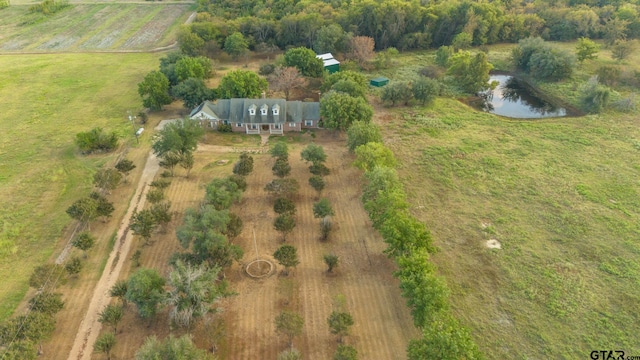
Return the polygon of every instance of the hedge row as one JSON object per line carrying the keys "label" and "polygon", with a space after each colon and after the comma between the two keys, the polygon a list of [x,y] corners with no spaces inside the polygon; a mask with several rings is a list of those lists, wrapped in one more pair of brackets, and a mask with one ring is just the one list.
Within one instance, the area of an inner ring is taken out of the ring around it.
{"label": "hedge row", "polygon": [[[394,169],[384,165],[390,163],[388,158],[382,158],[365,172],[366,184],[362,198],[363,204],[375,228],[379,231],[387,245],[385,252],[388,256],[394,259],[399,269],[393,275],[399,279],[402,294],[411,310],[415,326],[421,329],[423,333],[422,338],[410,342],[406,352],[409,360],[420,359],[481,359],[482,357],[468,330],[457,321],[451,314],[448,297],[449,291],[443,279],[436,274],[436,268],[429,260],[429,254],[436,250],[432,243],[431,235],[425,225],[410,214],[405,192]],[[362,152],[368,146],[364,144],[355,148],[358,158],[365,156]],[[377,157],[367,157],[368,162]]]}

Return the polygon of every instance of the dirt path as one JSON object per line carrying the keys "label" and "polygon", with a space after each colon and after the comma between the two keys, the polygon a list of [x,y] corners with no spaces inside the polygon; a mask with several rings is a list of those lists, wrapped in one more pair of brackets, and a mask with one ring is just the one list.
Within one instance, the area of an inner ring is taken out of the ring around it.
{"label": "dirt path", "polygon": [[[117,281],[122,270],[124,261],[128,256],[133,240],[133,235],[129,230],[128,225],[133,212],[144,208],[146,201],[146,194],[149,188],[148,184],[152,181],[160,168],[158,158],[150,152],[133,198],[117,232],[117,242],[109,257],[101,277],[95,288],[87,311],[81,323],[77,333],[68,359],[80,360],[90,359],[93,351],[93,346],[100,332],[102,324],[98,321],[99,313],[111,300],[109,290]],[[228,153],[242,151],[242,149],[229,146],[206,145],[200,144],[196,152]],[[158,130],[172,120],[164,120],[155,128]]]}
{"label": "dirt path", "polygon": [[81,323],[68,359],[90,359],[93,351],[93,347],[102,326],[98,319],[99,312],[110,302],[109,290],[117,280],[124,262],[128,255],[133,236],[129,229],[128,225],[133,212],[144,207],[146,200],[147,184],[152,181],[159,169],[159,162],[157,157],[151,153],[148,158],[132,201],[117,233],[117,242],[109,257],[103,273],[95,288],[88,310]]}

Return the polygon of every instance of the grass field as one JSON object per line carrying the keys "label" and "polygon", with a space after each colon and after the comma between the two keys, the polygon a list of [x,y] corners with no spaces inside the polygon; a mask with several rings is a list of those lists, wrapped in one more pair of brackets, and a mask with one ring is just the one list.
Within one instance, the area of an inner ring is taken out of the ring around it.
{"label": "grass field", "polygon": [[[412,202],[414,214],[429,226],[441,251],[433,257],[452,290],[454,312],[470,327],[479,346],[489,359],[507,358],[514,359],[537,358],[575,359],[589,358],[590,351],[604,349],[623,349],[630,355],[640,354],[638,335],[640,320],[637,309],[640,298],[640,221],[640,134],[638,114],[608,113],[575,118],[527,121],[514,121],[475,111],[453,98],[440,98],[432,106],[390,109],[377,105],[376,122],[382,127],[385,139],[402,164],[399,170]],[[430,54],[424,54],[412,59],[408,55],[399,67],[387,72],[394,78],[410,77],[411,73],[430,62]],[[557,94],[575,94],[575,82],[543,85],[546,89],[554,88]],[[589,77],[588,70],[597,68],[597,64],[587,64],[574,77],[580,81]],[[499,240],[502,249],[488,249],[485,243],[491,239]],[[598,63],[611,63],[605,51]],[[505,54],[489,53],[495,58]],[[635,64],[633,58],[625,64]]]}
{"label": "grass field", "polygon": [[39,52],[62,51],[66,52],[89,51],[134,51],[147,50],[173,44],[178,26],[187,19],[191,5],[182,3],[157,4],[153,3],[119,3],[115,4],[103,3],[83,3],[73,5],[48,17],[38,13],[29,13],[27,6],[11,6],[0,11],[0,52]]}
{"label": "grass field", "polygon": [[117,132],[131,143],[132,128],[126,117],[127,110],[137,111],[141,107],[136,85],[149,70],[157,67],[158,54],[75,54],[71,55],[38,55],[0,56],[0,114],[0,201],[3,205],[0,211],[0,278],[4,279],[0,291],[0,320],[10,315],[18,303],[22,300],[27,289],[26,281],[33,268],[49,259],[54,249],[59,248],[63,231],[70,221],[64,210],[74,201],[89,192],[92,186],[91,173],[102,163],[111,160],[110,156],[79,156],[73,143],[76,133],[98,127]]}

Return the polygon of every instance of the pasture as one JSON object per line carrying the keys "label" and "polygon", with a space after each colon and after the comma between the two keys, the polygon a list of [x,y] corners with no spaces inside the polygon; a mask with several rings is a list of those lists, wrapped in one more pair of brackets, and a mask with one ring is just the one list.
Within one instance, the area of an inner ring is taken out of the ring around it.
{"label": "pasture", "polygon": [[140,111],[140,103],[136,85],[149,70],[156,67],[160,54],[51,54],[39,55],[0,56],[0,109],[0,198],[3,205],[0,211],[0,278],[4,279],[0,291],[0,320],[8,317],[22,300],[27,290],[27,280],[34,267],[48,260],[61,249],[64,231],[72,221],[64,211],[72,202],[89,193],[92,187],[92,174],[99,165],[114,160],[115,155],[79,156],[74,143],[75,133],[101,127],[108,131],[116,131],[122,138],[122,143],[135,147],[132,126],[126,118],[127,110]]}
{"label": "pasture", "polygon": [[[432,257],[452,290],[451,300],[455,314],[470,328],[482,352],[489,358],[587,358],[592,350],[615,348],[624,350],[630,355],[639,354],[637,305],[640,300],[640,244],[637,237],[640,232],[640,133],[637,113],[628,114],[611,111],[599,115],[543,120],[511,120],[476,111],[453,98],[439,98],[430,106],[388,108],[376,103],[375,122],[382,128],[385,142],[400,160],[399,171],[412,204],[412,212],[430,228],[441,251]],[[606,50],[599,59],[585,64],[570,81],[541,86],[575,103],[579,83],[589,78],[589,71],[612,62]],[[432,62],[432,54],[402,55],[402,65],[388,71],[389,77],[409,79],[416,70]],[[507,58],[508,46],[491,47],[490,58]],[[498,240],[502,249],[488,248],[489,240]]]}

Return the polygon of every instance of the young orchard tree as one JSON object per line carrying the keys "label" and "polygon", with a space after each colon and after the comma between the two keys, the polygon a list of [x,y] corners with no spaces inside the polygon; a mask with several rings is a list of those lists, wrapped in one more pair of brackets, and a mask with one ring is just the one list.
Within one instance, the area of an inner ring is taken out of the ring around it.
{"label": "young orchard tree", "polygon": [[285,214],[291,215],[295,215],[296,213],[296,209],[295,204],[292,200],[282,197],[278,197],[274,202],[274,212],[280,215]]}
{"label": "young orchard tree", "polygon": [[240,175],[234,174],[231,175],[226,178],[230,181],[235,183],[240,191],[242,192],[246,191],[247,187],[247,183],[244,177]]}
{"label": "young orchard tree", "polygon": [[166,281],[155,269],[141,268],[128,278],[127,291],[125,298],[136,305],[141,318],[148,319],[155,316],[158,306],[165,297],[164,286]]}
{"label": "young orchard tree", "polygon": [[163,154],[159,163],[160,167],[164,168],[169,170],[171,176],[175,176],[174,175],[175,166],[179,164],[181,159],[181,155],[178,152],[174,151],[170,151]]}
{"label": "young orchard tree", "polygon": [[242,195],[242,190],[239,188],[237,183],[228,178],[215,178],[206,187],[205,202],[212,205],[218,210],[229,209],[233,203],[239,200]]}
{"label": "young orchard tree", "polygon": [[66,262],[65,267],[64,267],[68,274],[74,276],[78,274],[79,274],[82,269],[83,265],[81,259],[78,257],[72,257],[71,259]]}
{"label": "young orchard tree", "polygon": [[89,249],[92,248],[95,243],[95,237],[94,237],[88,232],[82,232],[72,240],[72,245],[80,250],[84,252],[86,258],[86,254]]}
{"label": "young orchard tree", "polygon": [[320,222],[320,226],[321,240],[323,241],[327,241],[328,239],[333,226],[330,215],[322,218]]}
{"label": "young orchard tree", "polygon": [[349,345],[340,344],[337,348],[333,358],[333,360],[357,360],[357,351],[353,346]]}
{"label": "young orchard tree", "polygon": [[122,159],[115,165],[115,169],[121,173],[122,173],[124,182],[127,183],[127,177],[130,172],[137,167],[134,165],[132,161],[128,159]]}
{"label": "young orchard tree", "polygon": [[305,162],[314,164],[325,163],[327,156],[322,146],[311,143],[301,152],[301,157]]}
{"label": "young orchard tree", "polygon": [[314,202],[313,209],[314,217],[317,218],[325,218],[325,217],[334,215],[334,212],[330,203],[328,199],[324,198],[315,203]]}
{"label": "young orchard tree", "polygon": [[330,273],[332,273],[333,269],[338,266],[339,262],[339,258],[337,255],[331,254],[326,254],[323,259],[324,259],[325,264],[328,266],[328,270],[326,270]]}
{"label": "young orchard tree", "polygon": [[313,164],[309,166],[309,170],[312,175],[321,176],[325,176],[329,175],[330,171],[323,163],[319,163],[317,164]]}
{"label": "young orchard tree", "polygon": [[193,167],[195,162],[194,159],[193,155],[191,152],[187,152],[182,156],[179,163],[181,167],[187,171],[186,176],[186,178],[189,178],[190,172]]}
{"label": "young orchard tree", "polygon": [[296,194],[299,190],[299,185],[296,179],[285,178],[287,179],[275,179],[270,182],[265,186],[264,190],[269,192],[277,196],[291,197]]}
{"label": "young orchard tree", "polygon": [[269,152],[271,156],[276,158],[279,159],[283,159],[288,160],[288,147],[286,143],[284,142],[277,142],[270,148]]}
{"label": "young orchard tree", "polygon": [[170,186],[171,182],[170,180],[166,179],[157,179],[159,180],[155,180],[150,183],[150,186],[157,189],[164,190]]}
{"label": "young orchard tree", "polygon": [[297,250],[294,246],[290,245],[282,245],[274,252],[273,256],[279,263],[285,267],[284,275],[289,275],[289,268],[297,266],[299,262],[297,254]]}
{"label": "young orchard tree", "polygon": [[111,360],[111,352],[116,343],[116,339],[114,333],[109,332],[102,335],[97,339],[94,345],[94,351],[96,352],[103,353],[107,356],[107,360]]}
{"label": "young orchard tree", "polygon": [[152,215],[155,222],[160,226],[163,233],[166,232],[166,228],[168,223],[172,220],[172,213],[170,212],[171,204],[168,200],[167,202],[157,203],[152,205],[150,209],[149,209]]}
{"label": "young orchard tree", "polygon": [[99,315],[98,321],[103,324],[110,326],[112,326],[114,335],[117,333],[117,327],[118,323],[122,320],[124,313],[124,309],[123,305],[108,304]]}
{"label": "young orchard tree", "polygon": [[304,324],[304,320],[301,315],[295,312],[284,310],[278,315],[275,319],[276,332],[286,336],[288,342],[288,346],[291,350],[293,347],[293,338],[302,334]]}
{"label": "young orchard tree", "polygon": [[284,350],[284,351],[278,354],[277,360],[301,360],[303,359],[302,355],[299,350],[295,349],[296,348],[292,348],[290,349]]}
{"label": "young orchard tree", "polygon": [[283,237],[283,241],[286,241],[286,236],[295,228],[296,224],[295,219],[292,215],[288,214],[283,214],[276,217],[274,221],[274,229],[282,233]]}
{"label": "young orchard tree", "polygon": [[330,330],[332,334],[338,335],[338,342],[342,343],[344,337],[349,334],[350,327],[354,324],[352,316],[346,312],[341,312],[333,311],[330,315],[327,320]]}
{"label": "young orchard tree", "polygon": [[104,223],[109,218],[115,209],[112,202],[108,201],[106,197],[97,192],[92,192],[88,197],[95,200],[97,205],[96,209],[96,213],[98,217],[102,217]]}
{"label": "young orchard tree", "polygon": [[324,188],[325,188],[325,183],[324,178],[318,175],[315,175],[309,178],[309,184],[317,191],[318,195],[319,196]]}
{"label": "young orchard tree", "polygon": [[99,216],[97,212],[98,204],[96,200],[89,198],[82,198],[73,203],[65,212],[72,218],[79,221],[84,225],[88,225],[90,221],[95,220]]}
{"label": "young orchard tree", "polygon": [[126,294],[128,289],[128,282],[125,280],[119,280],[110,288],[109,292],[109,296],[118,298],[121,302],[123,307],[126,308],[127,304]]}
{"label": "young orchard tree", "polygon": [[233,173],[237,175],[243,176],[247,176],[249,174],[253,171],[253,157],[246,153],[242,153],[239,160],[234,164]]}
{"label": "young orchard tree", "polygon": [[64,302],[61,297],[61,293],[55,293],[48,291],[43,291],[36,294],[33,298],[29,300],[29,308],[30,310],[53,316],[61,310],[64,306]]}
{"label": "young orchard tree", "polygon": [[268,78],[271,91],[279,91],[283,92],[285,96],[285,100],[289,100],[290,91],[306,86],[307,81],[300,73],[296,67],[291,66],[289,67],[277,67],[274,71]]}
{"label": "young orchard tree", "polygon": [[291,167],[287,159],[279,158],[278,158],[272,168],[272,170],[273,174],[281,178],[283,178],[289,175],[291,171]]}
{"label": "young orchard tree", "polygon": [[29,279],[29,286],[39,291],[52,291],[60,283],[58,282],[50,281],[53,279],[58,279],[64,280],[65,271],[63,266],[52,264],[47,263],[42,265],[37,266],[33,271]]}
{"label": "young orchard tree", "polygon": [[136,235],[141,237],[145,240],[145,245],[148,245],[153,232],[154,232],[158,225],[151,211],[147,209],[137,212],[135,210],[131,218],[129,226],[135,236]]}
{"label": "young orchard tree", "polygon": [[164,191],[160,189],[154,188],[155,189],[150,189],[147,193],[146,197],[147,201],[151,203],[151,204],[155,204],[159,203],[164,200],[165,196]]}

